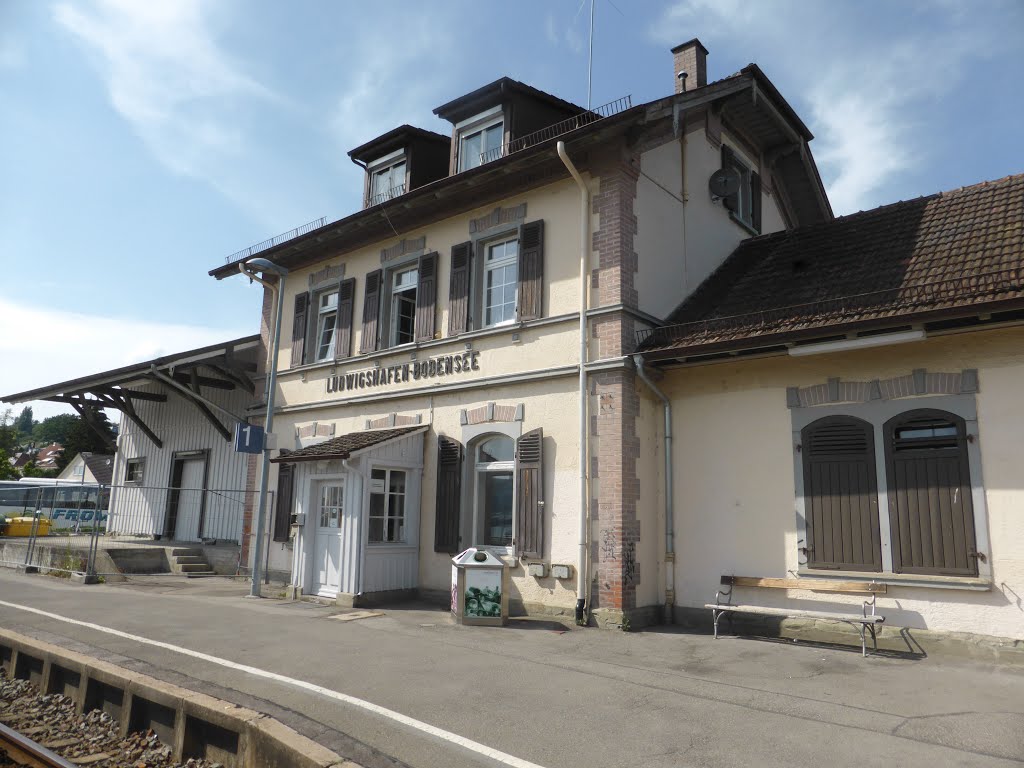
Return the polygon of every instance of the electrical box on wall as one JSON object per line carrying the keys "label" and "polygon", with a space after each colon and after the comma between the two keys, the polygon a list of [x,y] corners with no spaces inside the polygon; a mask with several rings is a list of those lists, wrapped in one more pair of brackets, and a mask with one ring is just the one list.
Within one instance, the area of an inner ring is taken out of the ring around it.
{"label": "electrical box on wall", "polygon": [[572,565],[562,564],[553,564],[551,567],[551,575],[557,579],[568,579],[572,577],[573,567]]}
{"label": "electrical box on wall", "polygon": [[299,526],[304,526],[306,521],[305,513],[298,513],[293,516],[293,521],[292,525]]}
{"label": "electrical box on wall", "polygon": [[528,566],[528,575],[538,578],[544,578],[547,574],[547,567],[545,563],[530,563]]}

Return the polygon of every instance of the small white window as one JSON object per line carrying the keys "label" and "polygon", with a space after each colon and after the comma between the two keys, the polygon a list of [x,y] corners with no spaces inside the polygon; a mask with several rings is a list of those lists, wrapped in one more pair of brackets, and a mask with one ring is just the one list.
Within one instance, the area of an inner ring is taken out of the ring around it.
{"label": "small white window", "polygon": [[396,163],[371,171],[371,181],[369,205],[375,205],[384,202],[404,193],[406,180],[406,164],[404,159]]}
{"label": "small white window", "polygon": [[390,347],[413,342],[415,338],[415,324],[417,293],[419,274],[417,266],[393,272],[391,278],[390,326]]}
{"label": "small white window", "polygon": [[127,484],[141,484],[143,479],[143,473],[145,458],[136,458],[134,459],[127,459],[125,467],[125,477],[124,482]]}
{"label": "small white window", "polygon": [[371,471],[370,489],[369,528],[368,542],[373,543],[405,543],[405,535],[406,471],[376,468]]}
{"label": "small white window", "polygon": [[518,237],[488,244],[485,249],[483,277],[483,315],[485,328],[515,321],[518,284]]}
{"label": "small white window", "polygon": [[334,291],[320,294],[317,300],[318,308],[316,331],[316,361],[333,359],[335,352],[335,332],[337,319],[338,299],[338,292]]}
{"label": "small white window", "polygon": [[343,485],[338,484],[326,485],[321,486],[319,517],[319,527],[326,529],[336,529],[340,528],[343,510]]}
{"label": "small white window", "polygon": [[503,119],[486,126],[470,129],[460,135],[459,158],[459,171],[465,171],[501,157],[504,134]]}

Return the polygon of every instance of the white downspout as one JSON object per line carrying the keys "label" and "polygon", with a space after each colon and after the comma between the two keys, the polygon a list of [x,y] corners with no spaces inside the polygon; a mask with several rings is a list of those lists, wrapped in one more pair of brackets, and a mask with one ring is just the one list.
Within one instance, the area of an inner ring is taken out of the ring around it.
{"label": "white downspout", "polygon": [[588,454],[587,437],[587,421],[588,403],[586,366],[587,358],[587,299],[589,212],[589,191],[577,169],[567,155],[563,141],[557,141],[557,154],[572,176],[580,190],[581,201],[580,220],[579,329],[579,389],[578,393],[579,425],[579,493],[580,505],[577,586],[577,600],[575,618],[577,625],[587,624],[586,610],[588,601],[589,569],[588,562],[589,507],[587,473]]}
{"label": "white downspout", "polygon": [[674,545],[674,491],[672,457],[672,416],[670,400],[653,382],[647,375],[641,355],[634,355],[633,360],[639,377],[663,403],[665,440],[664,459],[665,489],[665,552],[666,586],[664,613],[665,624],[674,624],[674,576],[675,568]]}

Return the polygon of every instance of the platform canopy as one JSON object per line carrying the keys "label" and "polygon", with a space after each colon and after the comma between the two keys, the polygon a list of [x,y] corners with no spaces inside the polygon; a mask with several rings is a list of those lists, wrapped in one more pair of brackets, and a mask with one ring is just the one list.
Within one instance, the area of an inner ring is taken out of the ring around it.
{"label": "platform canopy", "polygon": [[[22,392],[0,396],[0,401],[13,404],[42,400],[70,404],[96,433],[106,437],[96,424],[97,410],[108,408],[117,410],[134,423],[159,447],[163,448],[163,442],[136,412],[134,401],[166,402],[168,389],[192,402],[226,440],[232,439],[232,432],[212,412],[217,409],[233,420],[244,421],[244,417],[227,412],[203,396],[202,389],[229,390],[240,388],[255,395],[255,384],[253,380],[260,351],[260,336],[253,335],[234,340],[164,356],[143,362]],[[150,387],[142,391],[138,386],[159,383],[161,392]]]}

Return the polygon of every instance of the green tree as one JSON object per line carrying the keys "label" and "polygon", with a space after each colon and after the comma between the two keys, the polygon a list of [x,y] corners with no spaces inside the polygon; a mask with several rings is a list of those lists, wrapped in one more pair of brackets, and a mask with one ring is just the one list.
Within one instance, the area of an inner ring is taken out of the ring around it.
{"label": "green tree", "polygon": [[39,443],[44,444],[55,443],[64,444],[72,427],[81,420],[77,414],[59,414],[44,419],[33,429],[33,437]]}
{"label": "green tree", "polygon": [[19,434],[20,439],[23,440],[30,438],[32,435],[37,422],[34,421],[32,406],[25,406],[15,421],[15,426]]}
{"label": "green tree", "polygon": [[10,458],[6,450],[0,447],[0,480],[18,480],[19,476],[18,473],[10,463]]}
{"label": "green tree", "polygon": [[18,433],[13,423],[12,410],[9,407],[0,414],[0,447],[9,457],[16,451],[18,443]]}
{"label": "green tree", "polygon": [[94,421],[107,436],[109,443],[102,438],[80,417],[75,416],[76,421],[71,427],[65,440],[62,444],[64,448],[62,455],[57,464],[59,469],[63,470],[74,457],[82,452],[107,453],[115,442],[115,436],[107,416],[102,410],[98,410]]}

